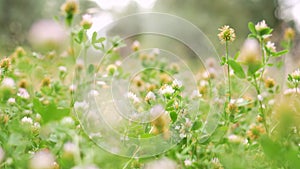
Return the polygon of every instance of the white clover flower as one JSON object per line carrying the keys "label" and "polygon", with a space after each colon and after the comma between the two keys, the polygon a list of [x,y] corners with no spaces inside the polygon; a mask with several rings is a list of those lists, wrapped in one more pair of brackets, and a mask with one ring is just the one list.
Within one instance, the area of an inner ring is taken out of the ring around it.
{"label": "white clover flower", "polygon": [[160,54],[160,50],[158,48],[154,48],[152,52],[155,56],[159,55]]}
{"label": "white clover flower", "polygon": [[156,119],[160,116],[162,116],[165,112],[166,114],[165,110],[162,105],[157,105],[153,106],[150,110],[150,116],[151,120],[155,120]]}
{"label": "white clover flower", "polygon": [[268,28],[268,26],[265,21],[266,20],[261,20],[263,21],[259,22],[255,25],[255,29],[258,31]]}
{"label": "white clover flower", "polygon": [[131,92],[128,92],[127,95],[127,97],[133,101],[135,103],[139,103],[140,101],[140,99],[136,96],[137,95]]}
{"label": "white clover flower", "polygon": [[22,98],[25,99],[29,99],[30,96],[26,89],[22,88],[19,88],[17,95]]}
{"label": "white clover flower", "polygon": [[184,161],[184,165],[187,166],[191,166],[193,162],[189,159],[187,159]]}
{"label": "white clover flower", "polygon": [[169,94],[173,94],[175,90],[170,86],[169,85],[166,85],[162,86],[159,90],[160,94],[165,95]]}
{"label": "white clover flower", "polygon": [[74,109],[77,110],[87,110],[89,108],[89,104],[85,101],[79,102],[76,101],[74,104]]}
{"label": "white clover flower", "polygon": [[96,90],[90,90],[89,95],[92,96],[98,96],[99,94],[100,93]]}
{"label": "white clover flower", "polygon": [[261,59],[260,45],[258,41],[254,39],[250,38],[249,38],[245,40],[241,49],[240,56],[239,55],[238,59],[241,63],[248,64],[252,64],[260,61]]}
{"label": "white clover flower", "polygon": [[26,124],[33,124],[33,122],[32,118],[28,117],[24,116],[26,117],[24,117],[21,119],[21,123]]}
{"label": "white clover flower", "polygon": [[175,79],[172,84],[173,87],[181,88],[182,86],[182,82],[179,80]]}
{"label": "white clover flower", "polygon": [[63,149],[64,154],[67,155],[73,156],[76,152],[77,151],[77,147],[74,143],[70,142],[68,142],[64,144]]}
{"label": "white clover flower", "polygon": [[139,41],[135,40],[132,45],[131,47],[133,51],[138,51],[140,49],[140,45]]}
{"label": "white clover flower", "polygon": [[118,60],[115,62],[116,67],[117,66],[121,66],[122,65],[122,61]]}
{"label": "white clover flower", "polygon": [[276,47],[274,43],[270,41],[268,41],[266,45],[267,49],[271,51],[272,52],[276,52]]}
{"label": "white clover flower", "polygon": [[174,161],[167,158],[164,158],[150,162],[146,164],[144,169],[177,169],[177,165]]}
{"label": "white clover flower", "polygon": [[59,66],[58,68],[60,72],[65,73],[67,72],[67,68],[64,66]]}
{"label": "white clover flower", "polygon": [[146,101],[153,100],[157,99],[156,98],[156,97],[154,93],[150,91],[151,92],[148,92],[145,98]]}
{"label": "white clover flower", "polygon": [[205,80],[201,80],[199,84],[199,85],[203,87],[208,85],[209,83]]}
{"label": "white clover flower", "polygon": [[41,127],[39,122],[35,122],[33,125],[33,129],[37,130],[41,128],[39,127]]}
{"label": "white clover flower", "polygon": [[62,125],[67,126],[74,126],[75,123],[72,117],[66,116],[68,117],[64,117],[61,121]]}
{"label": "white clover flower", "polygon": [[228,138],[229,142],[236,143],[240,143],[244,141],[245,140],[241,137],[237,135],[232,134],[228,136]]}
{"label": "white clover flower", "polygon": [[69,90],[72,92],[76,91],[77,87],[77,86],[73,84],[69,86]]}
{"label": "white clover flower", "polygon": [[5,156],[5,154],[4,150],[0,147],[0,164],[2,162]]}
{"label": "white clover flower", "polygon": [[289,95],[293,94],[298,93],[300,94],[300,88],[293,88],[291,89],[287,89],[284,91],[284,95]]}
{"label": "white clover flower", "polygon": [[11,78],[6,77],[6,79],[5,77],[2,81],[2,86],[12,88],[16,87],[15,86],[15,81]]}
{"label": "white clover flower", "polygon": [[262,95],[258,95],[257,97],[259,101],[263,101],[263,96]]}
{"label": "white clover flower", "polygon": [[24,110],[24,114],[28,115],[32,114],[32,111],[30,110]]}
{"label": "white clover flower", "polygon": [[179,137],[182,138],[180,139],[186,138],[186,134],[184,133],[180,133]]}
{"label": "white clover flower", "polygon": [[10,104],[12,104],[16,103],[16,102],[15,98],[9,98],[7,102]]}
{"label": "white clover flower", "polygon": [[295,71],[291,73],[291,76],[294,80],[299,81],[300,81],[300,69],[299,69],[295,70]]}
{"label": "white clover flower", "polygon": [[38,151],[40,152],[36,152],[33,157],[30,161],[29,166],[30,169],[51,169],[53,168],[55,163],[55,159],[53,155],[48,151]]}
{"label": "white clover flower", "polygon": [[81,23],[80,24],[83,28],[87,29],[91,28],[91,27],[93,23],[93,19],[91,15],[89,14],[84,14],[82,17]]}

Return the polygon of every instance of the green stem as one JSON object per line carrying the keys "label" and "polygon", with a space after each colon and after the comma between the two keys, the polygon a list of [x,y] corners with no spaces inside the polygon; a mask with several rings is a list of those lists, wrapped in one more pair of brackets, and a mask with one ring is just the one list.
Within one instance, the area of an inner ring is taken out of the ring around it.
{"label": "green stem", "polygon": [[228,63],[229,59],[228,45],[228,41],[225,42],[226,56],[227,68],[227,72],[228,76],[227,74],[228,78],[228,102],[230,102],[231,98],[231,82],[230,71],[230,67]]}
{"label": "green stem", "polygon": [[[265,128],[267,134],[269,133],[268,131],[268,127],[266,121],[265,114],[262,101],[258,99],[259,104],[259,108],[260,116],[262,116],[263,120],[263,124]],[[253,75],[254,82],[254,86],[256,90],[257,94],[258,95],[262,94],[261,93],[259,85],[257,82],[255,75]]]}

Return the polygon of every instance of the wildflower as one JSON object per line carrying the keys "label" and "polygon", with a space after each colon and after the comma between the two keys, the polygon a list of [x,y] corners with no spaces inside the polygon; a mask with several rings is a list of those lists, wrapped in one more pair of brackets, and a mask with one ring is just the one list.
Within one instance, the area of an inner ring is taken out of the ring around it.
{"label": "wildflower", "polygon": [[16,102],[15,98],[9,98],[7,102],[9,103],[7,104],[15,104]]}
{"label": "wildflower", "polygon": [[284,95],[289,95],[294,94],[298,93],[296,94],[300,94],[300,88],[294,88],[290,89],[286,89],[284,92]]}
{"label": "wildflower", "polygon": [[73,121],[72,117],[66,116],[68,117],[64,117],[61,121],[61,124],[65,126],[74,126],[75,124],[74,119]]}
{"label": "wildflower", "polygon": [[14,53],[19,57],[25,56],[26,55],[26,51],[23,49],[25,48],[23,48],[19,46],[19,47],[16,48]]}
{"label": "wildflower", "polygon": [[241,63],[248,65],[259,63],[261,59],[260,47],[258,41],[254,39],[246,39],[246,40],[243,45],[241,49],[240,55],[239,58],[238,58]]}
{"label": "wildflower", "polygon": [[202,94],[200,94],[199,90],[193,90],[192,95],[191,93],[191,98],[194,99],[196,99],[202,97]]}
{"label": "wildflower", "polygon": [[117,67],[113,64],[111,64],[107,66],[106,70],[108,73],[108,74],[112,76],[113,75],[114,75],[117,69]]}
{"label": "wildflower", "polygon": [[83,70],[84,66],[84,61],[82,59],[78,59],[77,61],[76,59],[76,70],[79,71]]}
{"label": "wildflower", "polygon": [[176,63],[171,63],[170,65],[170,69],[176,73],[179,72],[180,68],[180,66]]}
{"label": "wildflower", "polygon": [[61,73],[66,73],[67,72],[67,68],[64,66],[59,66],[58,68]]}
{"label": "wildflower", "polygon": [[76,91],[77,87],[77,86],[73,84],[69,86],[69,91],[72,93]]}
{"label": "wildflower", "polygon": [[29,166],[30,169],[53,169],[55,164],[55,160],[54,156],[48,151],[44,150],[42,151],[36,152],[33,157],[30,161]]}
{"label": "wildflower", "polygon": [[169,85],[165,85],[161,87],[159,91],[162,95],[168,95],[173,94],[175,90],[170,86]]}
{"label": "wildflower", "polygon": [[6,77],[6,79],[5,77],[2,81],[2,86],[10,88],[14,88],[15,86],[15,81],[11,78]]}
{"label": "wildflower", "polygon": [[11,60],[9,58],[6,58],[2,59],[0,64],[0,68],[4,69],[6,72],[9,68],[11,63]]}
{"label": "wildflower", "polygon": [[26,89],[22,88],[19,88],[17,95],[22,98],[25,99],[29,99],[30,96]]}
{"label": "wildflower", "polygon": [[265,29],[269,28],[267,24],[266,25],[265,20],[261,20],[263,21],[257,23],[255,26],[255,28],[258,32]]}
{"label": "wildflower", "polygon": [[0,165],[3,160],[5,156],[4,150],[0,147]]}
{"label": "wildflower", "polygon": [[99,94],[100,93],[96,90],[90,90],[89,95],[92,96],[98,96]]}
{"label": "wildflower", "polygon": [[49,87],[51,83],[51,79],[47,77],[45,77],[42,81],[41,86],[44,87]]}
{"label": "wildflower", "polygon": [[18,86],[21,88],[26,88],[28,84],[26,80],[24,79],[23,79],[19,82]]}
{"label": "wildflower", "polygon": [[265,81],[265,85],[267,88],[271,88],[275,86],[275,82],[274,79],[270,78],[267,78]]}
{"label": "wildflower", "polygon": [[268,41],[266,45],[266,47],[269,51],[274,52],[276,52],[276,48],[274,43],[270,41]]}
{"label": "wildflower", "polygon": [[131,48],[133,51],[138,51],[140,49],[140,45],[139,41],[135,40],[132,45]]}
{"label": "wildflower", "polygon": [[264,121],[263,117],[259,115],[256,117],[256,121],[260,123]]}
{"label": "wildflower", "polygon": [[136,96],[137,95],[131,92],[128,92],[127,95],[127,97],[133,101],[133,103],[139,103],[140,101],[140,99]]}
{"label": "wildflower", "polygon": [[229,103],[227,106],[228,111],[233,114],[238,112],[238,105],[237,107],[236,103]]}
{"label": "wildflower", "polygon": [[182,82],[176,79],[175,79],[172,84],[172,87],[177,88],[181,88],[182,86]]}
{"label": "wildflower", "polygon": [[23,124],[33,124],[33,122],[32,118],[28,117],[26,117],[26,116],[22,118],[21,121]]}
{"label": "wildflower", "polygon": [[42,20],[33,24],[28,34],[28,39],[31,45],[35,48],[46,51],[55,50],[60,50],[65,49],[67,39],[67,35],[66,31],[64,27],[58,23],[52,20]]}
{"label": "wildflower", "polygon": [[161,73],[159,76],[161,83],[165,84],[171,82],[173,79],[166,73]]}
{"label": "wildflower", "polygon": [[258,95],[257,98],[259,101],[263,101],[263,96],[262,95]]}
{"label": "wildflower", "polygon": [[287,40],[293,40],[295,37],[295,33],[294,29],[290,28],[287,28],[284,33],[284,39]]}
{"label": "wildflower", "polygon": [[85,29],[90,29],[93,23],[92,20],[92,16],[90,14],[86,14],[82,16],[82,21],[81,19],[80,25]]}
{"label": "wildflower", "polygon": [[167,158],[164,158],[150,162],[145,165],[145,169],[175,169],[177,168],[177,164],[174,161]]}
{"label": "wildflower", "polygon": [[75,154],[77,150],[77,146],[73,143],[72,142],[68,142],[64,144],[63,149],[63,156],[66,157],[73,157]]}
{"label": "wildflower", "polygon": [[160,54],[160,50],[158,48],[154,48],[152,51],[152,53],[156,56],[158,56]]}
{"label": "wildflower", "polygon": [[249,129],[247,133],[247,135],[250,139],[251,140],[255,140],[261,136],[263,133],[264,135],[266,131],[265,130],[261,125],[256,125],[252,124]]}
{"label": "wildflower", "polygon": [[61,10],[68,16],[73,16],[73,15],[78,13],[79,11],[79,5],[77,1],[75,0],[66,0],[66,2],[61,6]]}
{"label": "wildflower", "polygon": [[76,101],[74,104],[74,109],[78,111],[79,110],[87,110],[89,108],[89,104],[85,101],[80,102]]}
{"label": "wildflower", "polygon": [[237,135],[232,134],[228,136],[228,138],[229,142],[234,143],[241,143],[245,140],[243,138]]}
{"label": "wildflower", "polygon": [[300,82],[300,69],[295,70],[294,72],[292,72],[291,76],[294,81]]}
{"label": "wildflower", "polygon": [[156,105],[150,109],[150,113],[151,123],[153,126],[151,130],[152,135],[153,134],[156,134],[163,133],[164,138],[167,139],[169,138],[169,127],[170,119],[168,114],[161,105]]}
{"label": "wildflower", "polygon": [[234,29],[230,28],[228,25],[224,25],[224,26],[218,29],[221,32],[218,34],[219,40],[223,43],[228,42],[232,42],[234,41],[236,36],[235,33]]}
{"label": "wildflower", "polygon": [[155,100],[156,98],[155,94],[154,93],[150,91],[151,92],[148,92],[145,98],[145,101]]}
{"label": "wildflower", "polygon": [[189,159],[187,159],[184,161],[184,165],[187,166],[191,166],[193,162]]}

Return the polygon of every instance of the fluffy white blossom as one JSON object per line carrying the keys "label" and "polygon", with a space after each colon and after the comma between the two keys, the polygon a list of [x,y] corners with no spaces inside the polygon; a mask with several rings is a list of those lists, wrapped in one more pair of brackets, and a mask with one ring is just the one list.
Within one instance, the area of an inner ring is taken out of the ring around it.
{"label": "fluffy white blossom", "polygon": [[156,97],[154,93],[150,91],[151,92],[148,92],[145,98],[146,101],[153,100],[157,99],[156,98]]}
{"label": "fluffy white blossom", "polygon": [[58,68],[60,72],[65,73],[67,72],[67,68],[64,66],[59,66]]}
{"label": "fluffy white blossom", "polygon": [[127,95],[127,97],[133,101],[135,103],[139,103],[140,101],[140,99],[136,96],[137,95],[131,92],[128,92]]}
{"label": "fluffy white blossom", "polygon": [[2,82],[2,86],[9,87],[10,88],[14,88],[15,86],[15,81],[11,78],[7,78],[7,77],[3,79]]}
{"label": "fluffy white blossom", "polygon": [[270,41],[268,41],[266,45],[267,49],[271,51],[272,52],[276,52],[276,47],[274,43]]}
{"label": "fluffy white blossom", "polygon": [[29,99],[30,96],[26,89],[22,88],[19,88],[17,95],[22,98],[25,99]]}
{"label": "fluffy white blossom", "polygon": [[26,117],[26,116],[22,118],[21,121],[23,124],[33,124],[33,122],[32,118],[28,117]]}
{"label": "fluffy white blossom", "polygon": [[193,162],[189,159],[186,159],[184,162],[185,166],[191,166]]}
{"label": "fluffy white blossom", "polygon": [[175,79],[172,84],[173,87],[177,87],[178,88],[182,87],[182,82],[176,79]]}
{"label": "fluffy white blossom", "polygon": [[268,28],[268,26],[265,21],[266,20],[261,20],[263,21],[259,22],[255,25],[255,29],[258,31]]}
{"label": "fluffy white blossom", "polygon": [[33,157],[30,161],[29,166],[30,169],[52,169],[54,167],[55,163],[55,159],[53,155],[48,151],[38,151],[40,152],[36,152]]}
{"label": "fluffy white blossom", "polygon": [[16,102],[15,98],[9,98],[7,102],[10,104],[12,104],[16,103]]}
{"label": "fluffy white blossom", "polygon": [[171,94],[173,94],[175,90],[170,86],[169,85],[165,85],[161,87],[159,91],[162,95]]}

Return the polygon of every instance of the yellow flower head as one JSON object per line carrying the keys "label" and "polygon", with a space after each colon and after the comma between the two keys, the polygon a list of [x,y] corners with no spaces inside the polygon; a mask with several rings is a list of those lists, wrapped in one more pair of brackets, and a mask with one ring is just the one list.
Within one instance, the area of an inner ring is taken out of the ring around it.
{"label": "yellow flower head", "polygon": [[234,29],[229,27],[228,25],[225,25],[218,29],[221,32],[218,34],[219,40],[223,43],[228,42],[232,42],[234,41],[236,37]]}

